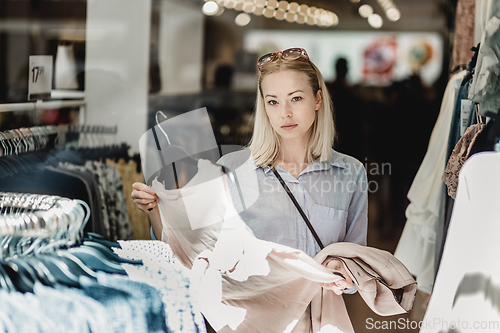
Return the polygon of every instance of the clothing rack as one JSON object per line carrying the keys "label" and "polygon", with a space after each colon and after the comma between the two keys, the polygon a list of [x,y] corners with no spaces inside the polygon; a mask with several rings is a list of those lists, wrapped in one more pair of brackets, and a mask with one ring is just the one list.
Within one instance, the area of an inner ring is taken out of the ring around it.
{"label": "clothing rack", "polygon": [[[80,133],[101,134],[116,134],[118,130],[116,126],[112,127],[93,125],[62,125],[54,126],[50,125],[48,126],[37,126],[29,128],[21,128],[0,132],[0,145],[2,141],[11,140],[18,140],[37,137],[47,137],[56,134],[58,139],[57,142],[57,148],[64,149],[66,142],[66,133],[76,134]],[[35,151],[41,148],[46,148],[47,141],[44,142],[40,140],[35,144],[33,144],[30,148],[26,148],[30,151]],[[18,141],[15,145],[19,145]]]}
{"label": "clothing rack", "polygon": [[69,125],[68,130],[68,132],[75,133],[84,133],[105,134],[116,134],[118,130],[117,126],[111,127],[102,126],[98,125]]}
{"label": "clothing rack", "polygon": [[59,101],[41,101],[22,103],[14,103],[0,104],[0,112],[5,112],[28,111],[33,111],[51,109],[56,109],[72,107],[81,107],[86,105],[86,101],[77,100],[79,101],[72,101],[63,100]]}
{"label": "clothing rack", "polygon": [[73,200],[56,196],[24,193],[4,192],[0,192],[0,226],[0,242],[2,245],[0,252],[1,258],[29,253],[35,249],[35,247],[29,246],[17,246],[13,247],[4,245],[12,241],[13,237],[18,237],[25,238],[24,242],[19,241],[18,244],[31,245],[31,242],[25,241],[29,238],[53,239],[52,240],[60,239],[64,236],[64,243],[68,245],[75,244],[85,225],[89,218],[90,211],[87,204],[80,200]]}
{"label": "clothing rack", "polygon": [[67,90],[52,90],[50,94],[52,100],[46,101],[39,100],[34,102],[0,104],[0,112],[33,112],[51,109],[74,108],[79,108],[79,123],[86,123],[86,107],[87,103],[85,99],[85,91]]}

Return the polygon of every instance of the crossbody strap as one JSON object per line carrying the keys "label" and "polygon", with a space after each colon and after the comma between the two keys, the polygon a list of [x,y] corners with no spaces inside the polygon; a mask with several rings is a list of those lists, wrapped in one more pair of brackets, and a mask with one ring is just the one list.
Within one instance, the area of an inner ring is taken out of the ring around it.
{"label": "crossbody strap", "polygon": [[275,168],[271,167],[272,170],[275,175],[276,176],[287,193],[298,210],[303,219],[319,245],[321,249],[325,248],[314,228],[305,214],[288,187]]}

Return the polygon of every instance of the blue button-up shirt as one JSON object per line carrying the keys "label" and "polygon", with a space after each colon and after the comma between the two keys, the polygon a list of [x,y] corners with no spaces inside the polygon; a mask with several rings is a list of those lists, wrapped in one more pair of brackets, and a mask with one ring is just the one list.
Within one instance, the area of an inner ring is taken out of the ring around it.
{"label": "blue button-up shirt", "polygon": [[[296,178],[281,167],[276,168],[310,221],[325,246],[340,241],[350,242],[366,245],[367,223],[367,192],[368,186],[366,172],[363,164],[354,158],[332,150],[332,156],[329,162],[322,162],[318,159],[306,167]],[[217,163],[229,168],[235,179],[229,184],[232,200],[241,217],[253,231],[257,238],[278,243],[299,249],[313,257],[319,252],[320,248],[299,212],[269,166],[264,168],[255,165],[248,148],[222,156]]]}

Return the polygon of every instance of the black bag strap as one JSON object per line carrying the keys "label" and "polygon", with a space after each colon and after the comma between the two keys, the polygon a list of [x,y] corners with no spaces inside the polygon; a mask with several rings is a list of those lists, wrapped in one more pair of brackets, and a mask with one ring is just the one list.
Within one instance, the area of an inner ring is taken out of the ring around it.
{"label": "black bag strap", "polygon": [[287,193],[298,210],[303,219],[316,240],[321,249],[325,248],[324,247],[318,235],[307,217],[298,203],[290,190],[286,184],[277,171],[274,167],[271,167],[271,169],[280,182],[283,187]]}

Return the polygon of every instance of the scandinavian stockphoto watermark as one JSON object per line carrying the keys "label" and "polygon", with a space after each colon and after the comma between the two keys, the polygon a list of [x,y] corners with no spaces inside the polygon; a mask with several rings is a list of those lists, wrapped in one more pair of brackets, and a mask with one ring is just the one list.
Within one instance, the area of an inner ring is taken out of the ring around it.
{"label": "scandinavian stockphoto watermark", "polygon": [[[296,188],[296,192],[321,193],[321,195],[332,192],[339,193],[353,193],[357,191],[373,193],[379,191],[379,185],[377,181],[369,178],[376,176],[391,176],[391,163],[355,163],[357,164],[346,163],[341,169],[331,168],[327,170],[316,170],[311,173],[321,173],[321,176],[305,179],[300,182],[302,186]],[[264,193],[273,193],[281,190],[281,185],[269,178],[265,178],[261,185]],[[288,171],[292,173],[300,173],[301,170],[297,170],[289,169]],[[368,177],[359,176],[366,172]]]}
{"label": "scandinavian stockphoto watermark", "polygon": [[500,321],[469,321],[457,319],[458,320],[447,320],[440,318],[425,319],[421,321],[417,321],[406,318],[400,318],[397,320],[376,320],[372,318],[367,318],[365,327],[370,330],[392,330],[396,329],[400,330],[417,329],[426,329],[437,330],[446,332],[449,330],[489,330],[498,331],[500,328]]}

